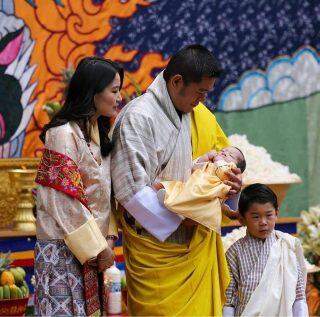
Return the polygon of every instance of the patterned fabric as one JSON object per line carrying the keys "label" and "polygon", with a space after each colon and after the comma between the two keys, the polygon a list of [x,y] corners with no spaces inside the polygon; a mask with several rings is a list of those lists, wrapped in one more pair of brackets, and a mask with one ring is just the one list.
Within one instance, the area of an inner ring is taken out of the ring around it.
{"label": "patterned fabric", "polygon": [[[181,119],[175,109],[167,90],[165,82],[161,73],[157,77],[144,95],[134,100],[125,107],[119,115],[115,125],[112,137],[115,145],[111,157],[111,174],[115,196],[121,205],[125,205],[134,195],[148,185],[165,180],[178,180],[185,181],[190,176],[192,164],[192,154],[190,124],[190,114],[182,114]],[[166,240],[178,243],[186,243],[190,238],[190,230],[184,226],[180,226],[177,231]]]}
{"label": "patterned fabric", "polygon": [[35,246],[35,277],[36,281],[35,292],[35,316],[51,316],[55,315],[66,316],[86,316],[85,305],[83,280],[81,268],[80,264],[70,251],[62,240],[38,240]]}
{"label": "patterned fabric", "polygon": [[90,316],[100,312],[100,309],[103,303],[104,297],[102,299],[100,296],[103,286],[103,282],[99,280],[99,275],[96,269],[91,267],[85,263],[82,268],[82,272],[84,283],[84,294],[86,306],[86,314]]}
{"label": "patterned fabric", "polygon": [[[68,158],[61,157],[62,160],[66,159],[75,171],[63,171],[63,167],[56,155],[54,162],[48,162],[48,159],[44,158],[39,176],[46,175],[47,181],[44,185],[39,185],[37,191],[37,238],[42,240],[55,239],[63,239],[65,235],[72,232],[88,221],[92,214],[101,231],[104,236],[108,236],[110,212],[111,208],[110,201],[111,184],[110,175],[110,156],[104,157],[101,156],[99,145],[92,140],[88,145],[79,126],[74,122],[69,122],[64,125],[52,128],[47,131],[46,136],[45,148],[51,151],[47,153],[57,152]],[[61,185],[62,191],[47,186],[49,176],[53,178],[52,182],[56,182],[60,181],[73,186],[79,184],[78,190],[71,188],[72,194],[77,194],[80,199],[75,199],[68,194],[69,188],[65,188]],[[87,197],[88,202],[87,207],[81,202],[85,202],[84,195]],[[49,167],[48,163],[55,163],[56,169]],[[51,175],[44,170],[45,168],[52,170]],[[80,174],[75,172],[76,165]],[[81,184],[79,176],[81,177],[82,185]]]}
{"label": "patterned fabric", "polygon": [[[258,285],[260,281],[268,259],[270,251],[274,242],[276,242],[276,231],[273,231],[273,233],[267,237],[265,241],[253,237],[247,232],[246,236],[238,240],[230,247],[226,253],[226,255],[229,267],[231,280],[228,288],[226,292],[227,299],[226,306],[232,306],[236,308],[235,315],[240,316],[248,302],[252,294]],[[299,266],[297,271],[299,272],[296,290],[296,300],[301,300],[305,299],[305,289],[302,272]]]}
{"label": "patterned fabric", "polygon": [[[49,187],[64,193],[74,198],[83,204],[89,211],[88,201],[83,184],[80,172],[76,163],[68,156],[50,149],[45,149],[43,155],[42,159],[38,168],[38,172],[36,182],[45,187]],[[100,310],[101,305],[99,295],[99,286],[98,273],[96,269],[84,264],[80,273],[83,277],[83,282],[84,288],[83,292],[85,300],[86,315],[91,315]],[[44,271],[40,271],[42,275]],[[53,241],[60,241],[58,240],[50,240]],[[71,254],[70,250],[67,251]]]}
{"label": "patterned fabric", "polygon": [[[222,65],[224,73],[221,79],[216,83],[214,91],[208,94],[208,105],[213,108],[223,90],[237,81],[240,75],[251,69],[261,68],[266,69],[271,60],[279,55],[292,54],[300,47],[304,45],[309,45],[319,50],[320,46],[319,37],[315,36],[320,26],[320,5],[318,1],[306,0],[301,4],[295,1],[284,1],[272,2],[264,0],[222,1],[203,0],[193,1],[177,1],[164,0],[160,1],[152,1],[152,5],[141,9],[129,19],[114,18],[114,27],[110,35],[99,43],[97,49],[98,54],[103,54],[111,45],[124,44],[126,49],[146,52],[153,51],[161,52],[165,59],[187,44],[199,42],[212,50]],[[140,55],[138,53],[133,60],[127,66],[129,71],[136,71],[141,65]]]}
{"label": "patterned fabric", "polygon": [[44,186],[50,187],[63,192],[68,195],[78,200],[82,203],[89,209],[88,204],[88,200],[85,194],[85,191],[81,177],[77,164],[69,157],[65,155],[52,150],[46,148],[43,153],[41,161],[39,165],[36,179],[35,182]]}

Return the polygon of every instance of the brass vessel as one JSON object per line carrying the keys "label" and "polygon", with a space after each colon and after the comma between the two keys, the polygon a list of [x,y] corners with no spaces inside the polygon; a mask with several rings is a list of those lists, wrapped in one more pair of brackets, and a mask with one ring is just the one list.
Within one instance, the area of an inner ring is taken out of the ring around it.
{"label": "brass vessel", "polygon": [[33,214],[33,208],[35,204],[34,199],[32,195],[32,190],[35,186],[35,182],[36,170],[30,169],[11,169],[13,170],[8,170],[8,172],[11,183],[12,188],[16,191],[18,199],[16,214],[13,220],[13,230],[30,231],[35,231],[36,227],[35,221],[36,220]]}

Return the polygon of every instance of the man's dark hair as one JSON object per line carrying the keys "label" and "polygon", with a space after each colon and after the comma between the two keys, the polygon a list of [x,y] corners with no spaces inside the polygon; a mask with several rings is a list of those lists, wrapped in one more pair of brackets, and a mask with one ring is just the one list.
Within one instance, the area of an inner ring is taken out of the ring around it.
{"label": "man's dark hair", "polygon": [[246,162],[245,157],[243,153],[239,148],[234,146],[234,148],[236,148],[241,154],[243,158],[241,158],[243,159],[237,162],[237,166],[241,171],[242,174],[245,171],[246,167]]}
{"label": "man's dark hair", "polygon": [[221,76],[222,70],[217,60],[209,50],[203,46],[198,44],[194,44],[185,47],[172,56],[163,74],[165,81],[168,82],[170,78],[178,74],[182,76],[183,80],[186,85],[192,82],[196,82],[199,83],[204,77],[217,78]]}
{"label": "man's dark hair", "polygon": [[246,187],[241,193],[238,206],[239,212],[243,217],[245,214],[254,203],[264,204],[269,203],[271,203],[276,210],[278,209],[278,203],[276,194],[267,186],[263,184],[257,183],[256,183]]}

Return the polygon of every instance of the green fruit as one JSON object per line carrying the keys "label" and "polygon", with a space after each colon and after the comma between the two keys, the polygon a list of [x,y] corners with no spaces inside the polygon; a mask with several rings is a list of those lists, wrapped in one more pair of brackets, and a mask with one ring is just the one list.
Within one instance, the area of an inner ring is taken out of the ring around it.
{"label": "green fruit", "polygon": [[23,281],[23,286],[25,287],[26,291],[26,296],[30,295],[29,294],[29,288],[26,282],[27,281]]}
{"label": "green fruit", "polygon": [[4,287],[3,285],[3,298],[6,299],[10,299],[10,290],[9,285],[5,285]]}
{"label": "green fruit", "polygon": [[19,288],[17,288],[17,293],[18,297],[16,297],[20,299],[24,297],[22,290]]}
{"label": "green fruit", "polygon": [[28,295],[28,288],[27,290],[26,285],[25,287],[24,285],[20,287],[20,289],[22,293],[23,297],[27,297]]}
{"label": "green fruit", "polygon": [[26,273],[24,269],[21,267],[16,267],[16,270],[22,275],[23,279],[26,277]]}
{"label": "green fruit", "polygon": [[3,288],[4,287],[0,286],[0,300],[3,299]]}
{"label": "green fruit", "polygon": [[23,281],[23,275],[19,272],[20,271],[16,269],[18,268],[10,268],[10,272],[13,274],[16,286],[17,285],[22,285]]}
{"label": "green fruit", "polygon": [[18,297],[18,287],[16,285],[12,285],[8,288],[10,288],[10,299],[17,299]]}

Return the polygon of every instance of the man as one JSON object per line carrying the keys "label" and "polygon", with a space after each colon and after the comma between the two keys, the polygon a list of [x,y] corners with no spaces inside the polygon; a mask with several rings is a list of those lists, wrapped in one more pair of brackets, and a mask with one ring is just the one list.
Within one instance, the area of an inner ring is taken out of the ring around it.
{"label": "man", "polygon": [[[157,185],[160,181],[169,180],[187,181],[192,169],[192,158],[205,157],[208,161],[214,154],[213,150],[218,150],[230,144],[211,113],[202,103],[222,71],[210,51],[200,45],[191,45],[183,49],[173,56],[163,73],[158,75],[145,94],[133,100],[121,112],[115,124],[113,135],[114,147],[111,160],[112,179],[115,197],[121,206],[120,216],[123,229],[124,247],[128,292],[128,306],[130,315],[221,315],[225,297],[225,291],[229,282],[228,271],[220,236],[209,230],[171,212],[161,205],[157,197]],[[230,195],[238,192],[241,187],[240,169],[234,169],[226,183],[231,186]]]}

